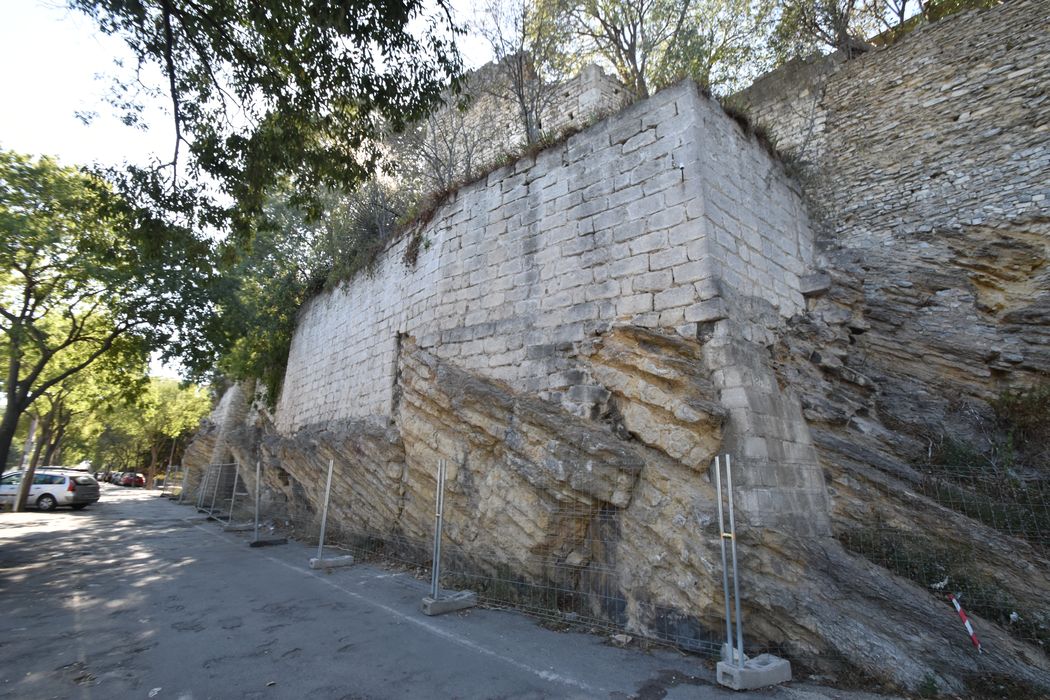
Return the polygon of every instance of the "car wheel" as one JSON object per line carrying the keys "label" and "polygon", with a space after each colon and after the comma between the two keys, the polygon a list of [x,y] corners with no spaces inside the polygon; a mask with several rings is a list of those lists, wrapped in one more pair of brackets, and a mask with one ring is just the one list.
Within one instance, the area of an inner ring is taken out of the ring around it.
{"label": "car wheel", "polygon": [[81,504],[72,504],[72,506],[71,506],[73,510],[81,510],[85,508],[89,504],[83,503],[79,503]]}
{"label": "car wheel", "polygon": [[43,494],[38,499],[36,503],[39,510],[44,511],[53,511],[57,506],[57,502],[55,498],[48,494]]}

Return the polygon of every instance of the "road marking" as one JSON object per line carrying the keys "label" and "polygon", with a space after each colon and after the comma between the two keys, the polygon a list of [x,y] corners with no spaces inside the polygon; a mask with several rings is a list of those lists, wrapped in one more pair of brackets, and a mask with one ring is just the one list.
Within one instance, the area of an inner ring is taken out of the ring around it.
{"label": "road marking", "polygon": [[[457,634],[378,602],[342,586],[308,569],[298,567],[269,555],[263,554],[265,559],[338,590],[358,600],[368,604],[404,621],[415,625],[431,633],[475,652],[501,661],[518,669],[536,676],[545,681],[563,684],[585,692],[592,695],[600,693],[605,694],[610,691],[594,687],[581,681],[545,670],[535,668],[515,659],[499,654]],[[206,527],[194,523],[194,527],[228,543],[231,542],[221,533],[217,533]]]}

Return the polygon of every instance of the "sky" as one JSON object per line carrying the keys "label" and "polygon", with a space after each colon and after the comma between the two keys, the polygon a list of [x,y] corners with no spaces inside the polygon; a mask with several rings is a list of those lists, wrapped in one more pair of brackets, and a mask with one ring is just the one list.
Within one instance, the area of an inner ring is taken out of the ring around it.
{"label": "sky", "polygon": [[[119,39],[102,35],[88,17],[66,8],[60,0],[0,0],[0,111],[0,147],[30,155],[51,155],[64,165],[120,165],[126,162],[146,165],[153,155],[169,160],[175,143],[167,103],[160,97],[144,115],[148,129],[131,128],[121,123],[105,99],[110,87],[109,76],[116,74],[114,60],[131,62],[130,53]],[[476,68],[490,60],[491,54],[481,39],[468,35],[460,45],[467,67]],[[466,0],[452,0],[457,19],[470,19],[472,3]],[[151,362],[151,375],[177,377],[179,368]],[[97,115],[87,124],[77,117],[78,112]],[[159,70],[151,76],[155,85],[163,85]]]}
{"label": "sky", "polygon": [[[174,138],[165,102],[161,100],[144,116],[152,128],[142,131],[125,126],[113,116],[114,111],[105,101],[116,58],[130,61],[130,54],[119,39],[102,35],[85,15],[67,9],[60,0],[0,0],[0,129],[0,147],[36,155],[51,154],[67,165],[99,163],[114,166],[126,161],[145,164],[151,152],[170,159]],[[483,41],[469,36],[460,46],[469,67],[478,67],[490,58]],[[473,3],[466,0],[454,0],[453,5],[459,18],[468,17]],[[76,117],[77,112],[95,112],[98,116],[87,126]]]}

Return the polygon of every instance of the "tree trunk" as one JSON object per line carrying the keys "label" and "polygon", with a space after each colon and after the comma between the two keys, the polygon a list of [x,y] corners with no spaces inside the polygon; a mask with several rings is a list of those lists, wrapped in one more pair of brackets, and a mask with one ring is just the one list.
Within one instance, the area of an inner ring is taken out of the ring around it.
{"label": "tree trunk", "polygon": [[52,416],[49,414],[43,419],[39,434],[33,449],[32,457],[30,461],[30,466],[34,471],[40,464],[40,458],[46,444],[50,441],[51,435]]}
{"label": "tree trunk", "polygon": [[58,429],[53,432],[53,438],[47,444],[44,460],[46,464],[56,464],[59,453],[59,448],[66,426],[61,424]]}
{"label": "tree trunk", "polygon": [[17,405],[13,404],[9,401],[5,407],[2,421],[0,421],[0,468],[6,470],[11,447],[22,411]]}
{"label": "tree trunk", "polygon": [[[19,486],[12,508],[14,512],[24,512],[25,501],[29,491],[35,471],[30,460],[28,458],[36,431],[38,418],[34,417],[27,436],[26,444],[21,466],[23,469],[23,474]],[[10,438],[8,441],[8,450],[10,446]],[[17,425],[17,416],[14,423]]]}
{"label": "tree trunk", "polygon": [[146,473],[145,484],[145,488],[153,488],[153,483],[155,476],[161,445],[157,444],[154,444],[150,446],[151,461]]}

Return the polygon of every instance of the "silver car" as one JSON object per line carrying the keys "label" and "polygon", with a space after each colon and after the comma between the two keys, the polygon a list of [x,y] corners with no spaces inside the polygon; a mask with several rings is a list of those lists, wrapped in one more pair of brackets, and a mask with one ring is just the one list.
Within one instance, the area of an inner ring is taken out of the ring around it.
{"label": "silver car", "polygon": [[[78,510],[98,501],[100,497],[100,489],[97,481],[86,472],[43,467],[37,469],[25,503],[43,511],[50,511],[60,506],[68,506]],[[23,475],[21,471],[4,474],[0,480],[0,503],[9,508],[13,506]]]}

